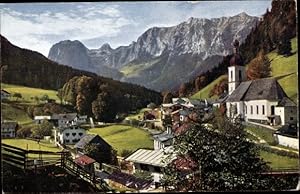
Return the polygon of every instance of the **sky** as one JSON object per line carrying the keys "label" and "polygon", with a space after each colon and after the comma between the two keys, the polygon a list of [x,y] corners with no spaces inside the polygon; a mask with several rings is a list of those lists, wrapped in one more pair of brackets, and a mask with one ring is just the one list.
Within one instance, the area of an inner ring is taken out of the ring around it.
{"label": "sky", "polygon": [[47,57],[50,49],[52,45],[60,41],[67,40],[79,40],[89,49],[99,48],[105,43],[109,43],[112,48],[129,45],[132,41],[136,41],[139,36],[148,29],[152,27],[167,27],[177,25],[187,20],[191,17],[198,18],[205,18],[209,19],[213,18],[233,16],[245,11],[250,16],[260,16],[264,14],[267,8],[271,9],[271,0],[249,0],[247,1],[167,1],[161,2],[157,1],[133,2],[97,2],[51,3],[0,3],[0,31],[9,41],[17,46],[40,52]]}

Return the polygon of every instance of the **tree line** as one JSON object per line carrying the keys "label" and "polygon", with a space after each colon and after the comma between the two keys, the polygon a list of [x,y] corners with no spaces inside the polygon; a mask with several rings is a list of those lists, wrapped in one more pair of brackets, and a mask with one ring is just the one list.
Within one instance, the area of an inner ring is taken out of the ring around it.
{"label": "tree line", "polygon": [[85,114],[89,116],[93,116],[96,120],[101,121],[107,122],[112,121],[119,118],[123,113],[128,113],[131,111],[145,107],[151,103],[160,104],[162,100],[162,96],[158,93],[140,86],[127,83],[124,83],[110,79],[101,77],[75,76],[66,83],[64,85],[61,89],[58,90],[58,96],[63,102],[74,106],[77,111],[81,114]]}

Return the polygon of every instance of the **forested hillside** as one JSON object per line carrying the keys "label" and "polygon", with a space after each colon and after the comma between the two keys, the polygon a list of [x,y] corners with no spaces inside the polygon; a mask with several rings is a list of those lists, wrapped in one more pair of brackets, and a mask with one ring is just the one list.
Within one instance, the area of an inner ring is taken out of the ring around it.
{"label": "forested hillside", "polygon": [[75,76],[66,83],[63,88],[59,90],[58,95],[62,100],[70,104],[74,105],[79,113],[94,116],[96,120],[107,121],[111,121],[113,120],[122,113],[127,113],[131,111],[145,107],[152,102],[156,104],[160,104],[162,100],[162,96],[158,93],[154,91],[149,90],[143,87],[127,83],[124,83],[106,78],[100,77]]}
{"label": "forested hillside", "polygon": [[59,64],[48,59],[39,53],[31,50],[25,49],[20,48],[10,43],[6,38],[1,35],[1,66],[2,82],[4,83],[13,84],[32,87],[36,88],[51,89],[57,90],[59,88],[63,86],[63,84],[73,77],[79,75],[96,76],[96,74],[80,70],[74,69],[70,67]]}
{"label": "forested hillside", "polygon": [[[296,25],[296,9],[294,0],[280,1],[272,0],[272,6],[271,11],[267,10],[263,16],[258,24],[252,30],[245,40],[240,46],[240,52],[246,66],[252,59],[256,57],[258,53],[262,50],[266,53],[274,52],[279,53],[285,48],[289,46],[290,39],[296,37],[297,26]],[[188,96],[192,95],[203,89],[220,76],[227,73],[227,69],[231,55],[226,55],[228,56],[224,56],[223,61],[219,63],[217,67],[216,67],[211,71],[201,74],[195,79],[189,82],[182,84],[180,88],[176,88],[172,91],[174,91],[175,95],[179,95]]]}

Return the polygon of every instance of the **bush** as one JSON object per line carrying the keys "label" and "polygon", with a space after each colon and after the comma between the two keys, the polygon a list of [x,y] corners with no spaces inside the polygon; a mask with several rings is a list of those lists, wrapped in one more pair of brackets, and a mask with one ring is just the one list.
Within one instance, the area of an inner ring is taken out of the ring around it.
{"label": "bush", "polygon": [[146,180],[153,180],[153,175],[149,172],[148,171],[136,170],[134,174],[133,175],[139,178]]}
{"label": "bush", "polygon": [[17,130],[16,135],[18,137],[24,138],[27,137],[31,136],[32,132],[31,131],[31,127],[29,126],[25,126],[27,127],[21,127],[21,128]]}

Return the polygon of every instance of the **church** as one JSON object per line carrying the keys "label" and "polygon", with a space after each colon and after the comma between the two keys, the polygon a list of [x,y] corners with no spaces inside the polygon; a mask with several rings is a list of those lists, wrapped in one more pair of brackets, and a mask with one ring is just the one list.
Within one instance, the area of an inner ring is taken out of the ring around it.
{"label": "church", "polygon": [[236,40],[233,45],[234,47],[234,53],[230,61],[230,65],[228,68],[228,95],[225,100],[226,104],[226,113],[229,118],[234,118],[239,117],[243,120],[272,125],[282,125],[297,124],[297,106],[287,95],[275,78],[266,78],[254,80],[247,80],[246,72],[246,68],[244,65],[242,57],[239,53],[239,42]]}

